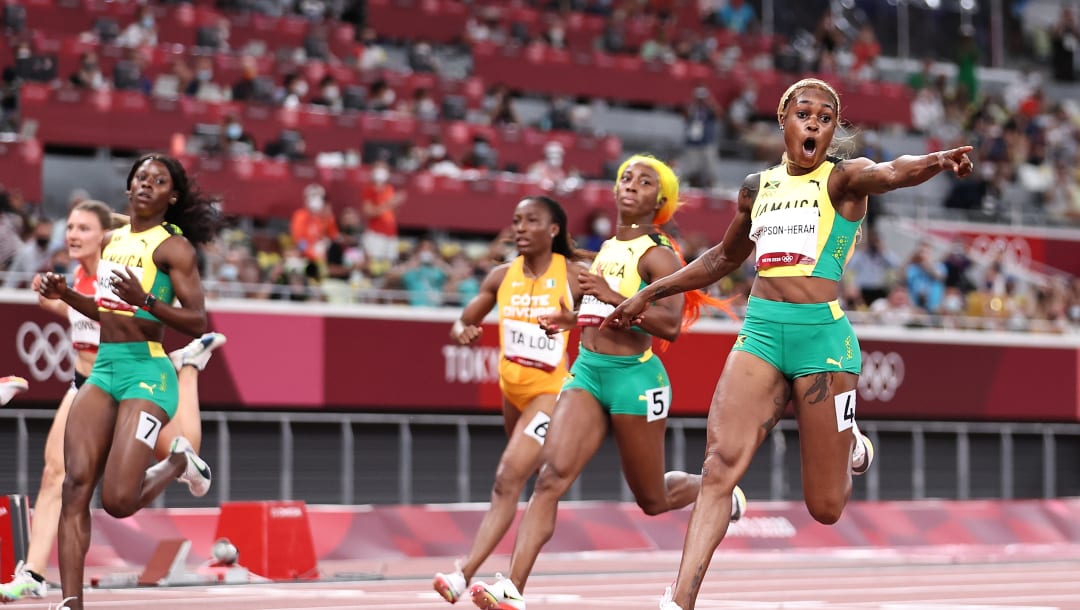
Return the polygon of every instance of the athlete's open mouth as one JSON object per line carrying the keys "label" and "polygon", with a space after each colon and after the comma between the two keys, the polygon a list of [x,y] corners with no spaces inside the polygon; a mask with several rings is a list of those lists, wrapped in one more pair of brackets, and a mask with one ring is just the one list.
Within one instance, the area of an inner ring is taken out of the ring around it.
{"label": "athlete's open mouth", "polygon": [[816,148],[816,141],[812,138],[808,138],[804,141],[803,146],[804,152],[809,155],[811,155],[815,152]]}

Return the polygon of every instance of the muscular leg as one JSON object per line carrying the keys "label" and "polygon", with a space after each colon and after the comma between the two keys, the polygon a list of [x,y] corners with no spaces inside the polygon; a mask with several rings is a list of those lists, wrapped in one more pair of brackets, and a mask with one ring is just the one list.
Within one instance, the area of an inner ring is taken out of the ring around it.
{"label": "muscular leg", "polygon": [[75,397],[68,420],[68,431],[75,430],[79,432],[64,435],[64,449],[65,475],[59,524],[59,566],[63,598],[76,598],[68,603],[70,610],[82,610],[82,595],[85,557],[89,547],[91,531],[90,504],[94,489],[102,474],[113,437],[113,430],[116,414],[116,405],[108,394],[93,384],[85,384]]}
{"label": "muscular leg", "polygon": [[756,450],[782,415],[790,396],[788,383],[780,373],[765,361],[747,352],[733,351],[729,355],[712,400],[708,417],[706,454],[701,473],[701,488],[693,509],[685,538],[682,556],[672,598],[684,610],[692,610],[713,554],[725,535],[730,521],[732,491],[747,469]]}
{"label": "muscular leg", "polygon": [[558,502],[600,447],[607,432],[607,420],[605,412],[593,396],[583,390],[573,389],[561,393],[553,414],[546,441],[541,454],[541,464],[536,486],[519,526],[509,572],[509,577],[519,591],[523,591],[538,554],[554,532]]}
{"label": "muscular leg", "polygon": [[[855,440],[851,426],[854,421],[855,396],[842,394],[856,389],[858,377],[850,373],[827,373],[823,372],[801,377],[794,381],[793,401],[799,430],[803,492],[805,504],[814,519],[825,524],[835,523],[840,517],[851,493],[851,458]],[[838,416],[836,405],[838,395],[843,395],[839,400],[846,402],[850,397],[850,405],[841,404],[841,410]],[[844,406],[850,406],[850,419],[844,419]]]}
{"label": "muscular leg", "polygon": [[107,513],[117,518],[128,517],[148,504],[185,470],[187,463],[183,454],[170,454],[166,459],[148,469],[153,457],[153,449],[139,437],[146,438],[146,428],[140,429],[143,412],[149,413],[163,426],[168,420],[165,410],[150,401],[138,399],[123,400],[119,405],[114,428],[112,446],[109,452],[102,481],[102,503]]}
{"label": "muscular leg", "polygon": [[645,417],[632,415],[614,414],[611,418],[614,435],[619,450],[623,473],[637,503],[646,515],[655,515],[687,506],[695,500],[700,489],[701,477],[683,472],[673,471],[665,474],[666,457],[664,452],[666,424],[666,419],[647,422]]}
{"label": "muscular leg", "polygon": [[172,441],[177,436],[184,436],[190,441],[196,453],[200,451],[202,433],[198,383],[199,370],[195,366],[185,365],[177,372],[178,382],[178,407],[175,415],[164,428],[159,437],[154,450],[155,456],[159,461],[168,458]]}
{"label": "muscular leg", "polygon": [[552,413],[556,395],[546,394],[534,398],[521,413],[514,406],[504,403],[503,409],[506,425],[510,427],[508,443],[502,455],[496,472],[495,481],[491,494],[491,505],[484,517],[470,551],[461,566],[466,582],[470,580],[506,533],[513,521],[521,493],[528,479],[538,468],[542,445],[533,438],[525,434],[525,427],[531,423],[537,412]]}
{"label": "muscular leg", "polygon": [[27,553],[26,568],[40,575],[44,575],[53,546],[56,541],[61,505],[61,497],[65,474],[64,461],[64,437],[68,415],[77,392],[70,388],[65,394],[54,417],[45,445],[45,462],[40,486],[33,508],[33,514],[29,546]]}

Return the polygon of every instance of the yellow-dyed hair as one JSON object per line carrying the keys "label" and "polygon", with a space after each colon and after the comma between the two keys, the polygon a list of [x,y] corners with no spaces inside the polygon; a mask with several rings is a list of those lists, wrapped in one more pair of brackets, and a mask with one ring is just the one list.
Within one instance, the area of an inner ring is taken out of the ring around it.
{"label": "yellow-dyed hair", "polygon": [[789,86],[781,97],[778,105],[777,114],[778,123],[783,126],[784,113],[791,99],[798,90],[806,88],[811,88],[820,90],[825,92],[832,97],[836,112],[836,120],[838,125],[841,117],[841,110],[839,96],[835,89],[830,85],[822,80],[814,78],[805,78],[796,82]]}
{"label": "yellow-dyed hair", "polygon": [[673,169],[662,161],[650,155],[642,154],[635,154],[622,163],[617,172],[615,185],[612,192],[618,193],[618,182],[628,167],[636,163],[644,163],[656,171],[659,177],[660,185],[660,196],[664,201],[662,206],[656,213],[653,220],[655,224],[662,225],[670,220],[680,205],[679,196],[679,180]]}

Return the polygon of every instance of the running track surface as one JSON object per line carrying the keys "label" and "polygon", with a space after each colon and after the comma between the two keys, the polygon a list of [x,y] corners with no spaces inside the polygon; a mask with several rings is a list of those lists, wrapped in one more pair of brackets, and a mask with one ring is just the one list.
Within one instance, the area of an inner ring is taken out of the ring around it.
{"label": "running track surface", "polygon": [[[779,552],[719,552],[713,561],[698,602],[698,609],[828,608],[898,610],[943,610],[1010,609],[1019,610],[1080,609],[1080,548],[1069,546],[1048,548],[953,549],[936,547],[919,550],[827,551],[805,553]],[[430,589],[432,573],[451,569],[452,559],[425,558],[366,564],[333,562],[319,566],[328,579],[318,582],[108,589],[89,589],[86,595],[86,610],[155,608],[165,610],[323,610],[358,608],[378,610],[473,609],[468,598],[451,607]],[[601,609],[656,610],[659,596],[672,579],[680,556],[670,551],[541,555],[525,594],[529,609]],[[47,599],[19,602],[9,608],[46,610],[60,600],[59,591],[51,591]],[[509,563],[507,557],[492,557],[477,576],[486,579]]]}

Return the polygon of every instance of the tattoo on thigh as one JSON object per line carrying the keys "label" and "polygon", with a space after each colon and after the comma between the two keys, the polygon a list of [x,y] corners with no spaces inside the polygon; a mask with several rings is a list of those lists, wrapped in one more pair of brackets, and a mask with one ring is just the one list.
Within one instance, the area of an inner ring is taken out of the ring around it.
{"label": "tattoo on thigh", "polygon": [[821,372],[815,374],[811,385],[804,394],[804,398],[808,403],[813,404],[824,402],[830,395],[830,380],[831,374],[826,372]]}
{"label": "tattoo on thigh", "polygon": [[785,396],[781,399],[774,400],[774,413],[762,423],[762,430],[767,433],[782,419],[788,400],[787,399],[787,395],[785,392]]}

